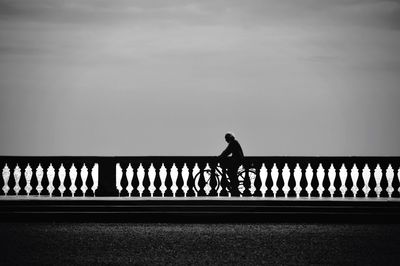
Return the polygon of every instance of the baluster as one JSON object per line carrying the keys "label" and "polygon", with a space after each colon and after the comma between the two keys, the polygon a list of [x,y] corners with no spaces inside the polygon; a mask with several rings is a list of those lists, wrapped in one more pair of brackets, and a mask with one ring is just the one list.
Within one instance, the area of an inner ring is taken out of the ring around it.
{"label": "baluster", "polygon": [[332,195],[329,190],[330,185],[331,183],[329,179],[329,169],[328,171],[329,166],[329,162],[325,162],[321,164],[324,170],[324,175],[322,183],[323,188],[322,197],[331,197]]}
{"label": "baluster", "polygon": [[91,188],[93,192],[93,195],[95,198],[96,194],[95,194],[98,187],[98,163],[95,163],[92,169],[91,174],[93,183],[92,188]]}
{"label": "baluster", "polygon": [[132,183],[133,177],[133,169],[131,163],[129,163],[127,169],[126,168],[127,185],[126,189],[128,193],[128,197],[132,197],[131,196],[133,189]]}
{"label": "baluster", "polygon": [[381,185],[382,177],[382,170],[379,164],[378,163],[375,169],[374,174],[374,175],[376,182],[375,192],[378,198],[381,196],[382,189]]}
{"label": "baluster", "polygon": [[392,196],[393,198],[397,198],[400,197],[400,183],[399,179],[400,175],[399,173],[400,169],[398,164],[397,162],[393,162],[393,171],[394,175],[393,179],[393,183],[392,183],[394,191],[393,190]]}
{"label": "baluster", "polygon": [[260,175],[261,187],[260,189],[261,193],[261,197],[265,197],[267,189],[266,182],[268,174],[267,168],[263,162],[262,164],[259,175]]}
{"label": "baluster", "polygon": [[209,163],[209,165],[211,170],[210,181],[208,182],[210,186],[210,189],[209,196],[218,196],[217,192],[216,187],[218,183],[217,178],[219,178],[215,176],[215,173],[216,163],[217,162],[213,161]]}
{"label": "baluster", "polygon": [[86,192],[88,188],[86,184],[87,179],[88,175],[88,169],[85,164],[84,162],[82,169],[81,167],[80,177],[81,175],[82,184],[81,189],[83,198],[84,197],[85,197]]}
{"label": "baluster", "polygon": [[53,192],[55,188],[53,184],[55,175],[55,170],[51,162],[49,166],[47,169],[47,174],[48,182],[49,182],[47,187],[48,193],[49,191],[49,196],[52,197]]}
{"label": "baluster", "polygon": [[296,183],[294,175],[294,172],[296,164],[295,162],[289,162],[288,164],[289,172],[288,187],[289,185],[288,197],[295,197],[296,195],[295,189]]}
{"label": "baluster", "polygon": [[388,182],[387,175],[386,175],[388,167],[388,163],[384,162],[382,162],[382,178],[380,184],[380,185],[382,189],[380,196],[385,198],[389,197],[389,194],[387,190],[388,186]]}
{"label": "baluster", "polygon": [[64,185],[64,183],[66,175],[66,171],[62,163],[58,171],[58,176],[60,180],[60,184],[58,188],[60,192],[61,196],[62,198],[64,193],[65,192],[66,188]]}
{"label": "baluster", "polygon": [[71,185],[69,189],[71,192],[73,198],[75,195],[75,191],[76,193],[77,188],[75,184],[77,176],[77,170],[73,162],[72,166],[69,171],[69,176],[71,181]]}
{"label": "baluster", "polygon": [[160,170],[162,163],[160,162],[154,162],[153,165],[155,169],[154,185],[155,189],[153,193],[153,197],[161,197],[162,195],[161,189],[161,185]]}
{"label": "baluster", "polygon": [[317,174],[318,162],[311,162],[312,175],[311,184],[312,189],[311,193],[311,197],[317,197],[319,196],[318,187],[319,185],[318,178]]}
{"label": "baluster", "polygon": [[206,166],[206,163],[204,162],[198,162],[197,165],[199,169],[200,173],[199,181],[198,182],[199,190],[197,196],[206,196],[206,193],[204,189],[206,183],[205,180],[204,174],[204,170]]}
{"label": "baluster", "polygon": [[334,197],[342,197],[341,190],[342,184],[340,176],[340,163],[336,162],[334,162],[333,165],[335,169],[336,175],[335,174],[334,186],[335,188]]}
{"label": "baluster", "polygon": [[142,197],[150,197],[151,195],[149,188],[150,184],[149,172],[150,162],[146,162],[142,164],[144,168],[143,186],[144,188],[142,195]]}
{"label": "baluster", "polygon": [[24,174],[26,179],[26,183],[25,190],[27,194],[27,196],[29,196],[31,191],[32,191],[31,181],[33,174],[32,168],[31,167],[28,162],[27,168],[26,166]]}
{"label": "baluster", "polygon": [[283,194],[284,192],[284,197],[286,198],[288,197],[288,193],[290,189],[288,183],[289,183],[290,171],[289,167],[288,166],[286,162],[282,170],[282,178],[284,182],[284,184],[282,188]]}
{"label": "baluster", "polygon": [[193,174],[195,163],[191,162],[188,162],[187,165],[189,173],[188,178],[187,184],[188,186],[188,190],[186,194],[187,197],[193,197],[195,196],[194,185]]}
{"label": "baluster", "polygon": [[[397,182],[399,182],[400,184],[400,167],[397,167],[397,169],[398,169],[396,173],[397,173],[397,179],[396,177]],[[400,195],[400,186],[397,190],[397,191]]]}
{"label": "baluster", "polygon": [[313,190],[312,184],[313,174],[313,170],[310,163],[309,163],[307,167],[306,172],[307,185],[306,189],[308,198],[311,198]]}
{"label": "baluster", "polygon": [[309,195],[306,189],[309,183],[310,182],[307,182],[306,172],[307,164],[306,162],[300,162],[299,166],[300,166],[301,171],[300,188],[301,186],[300,197],[308,197]]}
{"label": "baluster", "polygon": [[5,166],[2,171],[2,174],[4,185],[2,189],[4,193],[5,196],[7,196],[8,192],[10,189],[9,185],[8,187],[8,183],[10,176],[10,170],[7,164],[5,164]]}
{"label": "baluster", "polygon": [[365,164],[365,165],[362,171],[362,176],[364,181],[364,185],[363,190],[365,198],[366,196],[367,198],[370,191],[370,190],[369,186],[368,186],[371,174],[369,169],[368,164]]}
{"label": "baluster", "polygon": [[257,162],[256,162],[254,163],[253,163],[252,167],[254,167],[255,171],[254,187],[253,196],[257,197],[261,197],[265,194],[261,192],[261,188],[262,184],[263,184],[261,180],[260,173],[261,163]]}
{"label": "baluster", "polygon": [[317,173],[318,185],[317,189],[318,193],[318,196],[321,198],[323,194],[324,190],[323,183],[325,175],[325,170],[322,165],[322,163],[320,163],[318,168],[317,169]]}
{"label": "baluster", "polygon": [[198,194],[198,183],[195,183],[196,181],[198,182],[198,180],[196,176],[198,175],[196,174],[200,174],[200,170],[197,163],[195,163],[193,170],[193,185],[195,189],[195,195],[196,197],[200,196]]}
{"label": "baluster", "polygon": [[[204,176],[205,183],[204,188],[204,192],[205,190],[206,195],[210,195],[209,194],[211,190],[210,180],[209,179],[207,183],[207,178],[211,179],[210,178],[212,177],[207,174],[208,175]],[[206,172],[206,173],[210,173],[211,175],[214,173],[211,173],[209,164],[207,163],[205,168]]]}
{"label": "baluster", "polygon": [[171,182],[172,180],[171,188],[173,197],[176,197],[176,193],[178,188],[176,184],[178,173],[178,171],[175,163],[172,163],[171,174]]}
{"label": "baluster", "polygon": [[166,189],[164,193],[164,197],[172,197],[173,195],[172,188],[172,181],[171,172],[172,164],[174,164],[170,162],[166,162],[165,165],[166,170],[165,185]]}
{"label": "baluster", "polygon": [[273,193],[272,188],[274,183],[272,177],[272,170],[273,164],[269,162],[267,162],[264,163],[267,170],[267,175],[265,184],[267,189],[266,188],[265,197],[274,197],[274,191]]}
{"label": "baluster", "polygon": [[163,198],[165,195],[165,191],[166,193],[167,188],[165,184],[167,174],[167,170],[165,166],[165,163],[163,163],[161,168],[160,169],[160,177],[161,183],[160,190],[162,194]]}
{"label": "baluster", "polygon": [[302,173],[302,169],[300,167],[299,163],[297,163],[293,173],[295,181],[295,185],[294,189],[296,197],[296,198],[300,198],[300,194],[302,190],[301,183]]}
{"label": "baluster", "polygon": [[341,185],[340,189],[343,198],[346,197],[347,189],[346,185],[347,175],[347,170],[344,163],[343,163],[341,168],[340,169],[340,177]]}
{"label": "baluster", "polygon": [[353,194],[353,197],[356,197],[358,189],[357,184],[356,186],[357,182],[357,181],[359,174],[358,168],[357,168],[356,164],[354,164],[352,169],[351,170],[351,177],[353,185],[351,189]]}
{"label": "baluster", "polygon": [[368,185],[370,190],[368,196],[369,197],[377,197],[377,195],[375,189],[377,184],[376,181],[375,177],[375,173],[374,169],[376,168],[377,164],[375,162],[371,162],[370,165],[371,170],[371,174]]}
{"label": "baluster", "polygon": [[332,162],[328,171],[329,184],[330,184],[328,189],[329,191],[330,197],[333,198],[336,190],[334,185],[336,174],[336,170],[333,163]]}
{"label": "baluster", "polygon": [[14,174],[13,172],[15,182],[14,191],[16,195],[18,195],[20,190],[21,190],[21,186],[20,188],[19,183],[21,176],[21,170],[19,166],[18,167],[18,163],[14,169]]}
{"label": "baluster", "polygon": [[276,197],[283,197],[284,195],[283,189],[284,183],[282,172],[284,166],[282,162],[277,162],[279,163],[276,163],[278,170],[278,175],[276,184],[278,188],[277,192],[276,193]]}
{"label": "baluster", "polygon": [[43,189],[43,187],[41,183],[43,178],[44,172],[43,174],[43,169],[40,163],[39,163],[38,167],[36,169],[36,175],[38,183],[36,189],[38,193],[39,197],[40,196]]}
{"label": "baluster", "polygon": [[185,197],[186,197],[189,189],[188,184],[189,172],[189,168],[188,170],[187,164],[184,164],[183,168],[182,169],[182,174],[183,182],[182,189]]}
{"label": "baluster", "polygon": [[145,189],[143,182],[145,174],[145,169],[142,162],[140,165],[137,172],[138,186],[137,188],[139,192],[139,196],[142,197],[143,197],[143,192]]}
{"label": "baluster", "polygon": [[154,192],[156,188],[155,187],[154,183],[155,181],[156,171],[154,165],[154,163],[152,163],[149,169],[149,177],[150,183],[149,190],[152,197],[154,196]]}
{"label": "baluster", "polygon": [[273,185],[271,189],[273,193],[273,197],[276,198],[278,189],[277,182],[277,181],[279,174],[278,167],[277,169],[276,163],[274,163],[273,168],[271,170],[271,175],[273,183]]}
{"label": "baluster", "polygon": [[183,185],[184,184],[182,174],[182,169],[184,165],[184,163],[182,162],[177,162],[175,164],[177,168],[177,175],[176,182],[177,190],[175,194],[176,197],[182,197],[184,196]]}
{"label": "baluster", "polygon": [[116,188],[118,191],[118,195],[120,198],[122,190],[123,189],[121,185],[122,175],[123,175],[123,171],[119,162],[118,164],[117,162],[116,167]]}
{"label": "baluster", "polygon": [[388,181],[388,185],[387,189],[388,197],[391,198],[394,191],[394,189],[392,185],[393,181],[394,175],[393,169],[391,164],[389,164],[386,171],[386,176]]}

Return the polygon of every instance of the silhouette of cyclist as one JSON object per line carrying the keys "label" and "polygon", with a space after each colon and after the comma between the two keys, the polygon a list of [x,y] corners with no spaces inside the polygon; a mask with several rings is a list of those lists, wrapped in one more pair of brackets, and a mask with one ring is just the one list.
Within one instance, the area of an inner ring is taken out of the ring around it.
{"label": "silhouette of cyclist", "polygon": [[227,169],[227,174],[230,180],[231,186],[230,190],[232,196],[239,196],[240,194],[238,187],[239,183],[238,179],[237,174],[238,169],[242,163],[244,156],[241,146],[232,133],[225,133],[225,139],[228,144],[226,148],[218,157],[223,168]]}

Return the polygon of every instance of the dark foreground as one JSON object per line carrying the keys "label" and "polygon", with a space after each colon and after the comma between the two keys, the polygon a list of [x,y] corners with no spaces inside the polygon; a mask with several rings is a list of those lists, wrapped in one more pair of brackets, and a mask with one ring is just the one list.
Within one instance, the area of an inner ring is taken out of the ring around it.
{"label": "dark foreground", "polygon": [[55,223],[0,223],[0,265],[215,265],[374,265],[400,265],[400,226],[395,224],[370,224],[366,225],[354,224],[165,224]]}

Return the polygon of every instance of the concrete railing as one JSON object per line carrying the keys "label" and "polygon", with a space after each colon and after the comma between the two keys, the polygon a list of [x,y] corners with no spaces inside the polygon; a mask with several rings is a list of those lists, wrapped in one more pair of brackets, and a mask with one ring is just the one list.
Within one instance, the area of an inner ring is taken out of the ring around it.
{"label": "concrete railing", "polygon": [[[0,182],[0,197],[16,196],[53,197],[92,197],[96,196],[111,197],[153,198],[210,197],[232,197],[230,179],[215,157],[22,157],[0,156],[1,177]],[[236,175],[239,181],[240,197],[275,198],[285,197],[290,198],[400,198],[400,157],[246,157]]]}

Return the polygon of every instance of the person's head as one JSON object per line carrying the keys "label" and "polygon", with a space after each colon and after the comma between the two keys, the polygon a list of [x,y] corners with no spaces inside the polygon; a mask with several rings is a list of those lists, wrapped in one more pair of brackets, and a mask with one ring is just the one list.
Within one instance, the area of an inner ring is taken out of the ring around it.
{"label": "person's head", "polygon": [[233,133],[229,132],[225,134],[225,138],[226,142],[230,143],[232,141],[235,139],[235,135],[234,137]]}

